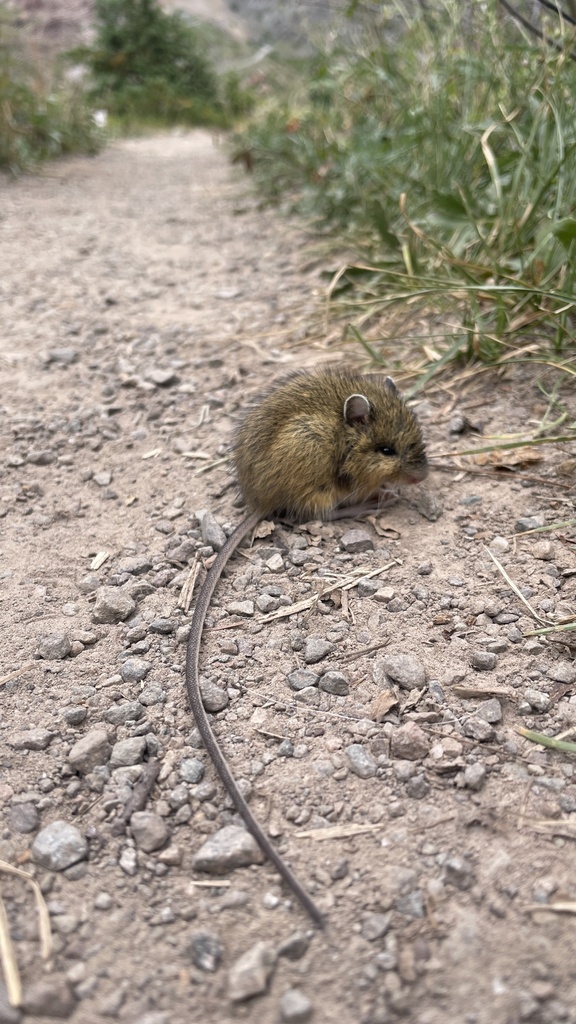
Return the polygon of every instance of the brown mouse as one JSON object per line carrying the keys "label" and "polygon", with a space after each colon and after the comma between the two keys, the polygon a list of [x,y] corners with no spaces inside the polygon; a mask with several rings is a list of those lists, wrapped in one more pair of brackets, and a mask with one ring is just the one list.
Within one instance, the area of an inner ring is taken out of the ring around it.
{"label": "brown mouse", "polygon": [[294,522],[356,514],[376,509],[390,485],[421,482],[428,472],[425,448],[419,423],[398,392],[391,378],[378,375],[363,375],[349,371],[321,370],[297,373],[268,393],[245,419],[238,432],[234,452],[234,462],[241,491],[249,513],[229,537],[213,563],[198,598],[193,615],[187,651],[186,682],[190,703],[203,741],[228,793],[253,836],[317,925],[324,925],[321,913],[259,825],[241,793],[216,740],[202,702],[198,679],[199,653],[204,622],[215,587],[231,555],[262,518],[282,515]]}

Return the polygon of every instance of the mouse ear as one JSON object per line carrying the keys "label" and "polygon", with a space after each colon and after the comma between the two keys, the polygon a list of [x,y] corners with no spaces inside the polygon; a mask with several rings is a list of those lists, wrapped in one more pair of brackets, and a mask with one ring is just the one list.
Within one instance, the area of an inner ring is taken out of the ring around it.
{"label": "mouse ear", "polygon": [[371,411],[371,406],[366,396],[359,394],[352,394],[344,401],[344,418],[349,425],[356,426],[367,426]]}
{"label": "mouse ear", "polygon": [[397,389],[394,381],[392,377],[388,376],[384,378],[384,383],[387,388],[394,394],[399,394]]}
{"label": "mouse ear", "polygon": [[392,377],[379,374],[367,374],[366,376],[374,383],[384,387],[392,393],[396,395],[399,393]]}

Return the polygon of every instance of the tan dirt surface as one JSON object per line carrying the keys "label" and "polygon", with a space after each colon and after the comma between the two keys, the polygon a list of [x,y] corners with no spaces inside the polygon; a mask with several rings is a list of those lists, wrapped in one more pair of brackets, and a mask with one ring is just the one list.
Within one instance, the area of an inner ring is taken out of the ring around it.
{"label": "tan dirt surface", "polygon": [[[0,882],[24,991],[24,1010],[11,1009],[0,991],[0,1024],[47,1024],[56,1017],[77,1024],[199,1024],[209,1022],[352,1024],[500,1024],[576,1022],[576,796],[573,755],[536,746],[517,733],[520,725],[553,735],[575,728],[574,632],[552,640],[527,635],[539,625],[489,555],[490,548],[544,624],[575,614],[574,528],[523,534],[522,527],[573,519],[575,447],[538,448],[524,476],[438,459],[429,490],[445,504],[442,518],[430,522],[406,497],[375,520],[277,528],[235,557],[212,605],[201,666],[215,730],[257,816],[327,916],[325,932],[316,931],[268,864],[240,867],[215,878],[194,867],[193,857],[208,837],[237,820],[198,738],[185,696],[183,669],[189,610],[181,609],[181,590],[195,565],[201,579],[213,551],[202,531],[206,509],[228,533],[241,514],[226,457],[233,429],[250,402],[285,370],[342,359],[322,338],[323,282],[317,270],[304,271],[307,240],[299,228],[258,207],[244,178],[207,133],[195,132],[120,142],[95,158],[67,160],[17,182],[0,180],[0,816],[0,858],[37,878],[49,908],[54,950],[42,960],[34,898],[21,880],[1,872]],[[505,374],[456,375],[416,405],[432,454],[483,444],[468,424],[487,433],[521,433],[541,422],[549,403],[532,372],[511,369]],[[122,834],[121,814],[148,763],[158,757],[161,771],[141,814]],[[544,386],[559,385],[559,407],[576,419],[575,386],[546,370]],[[243,1000],[236,963],[250,949],[261,966],[247,978],[256,994]],[[128,603],[121,622],[97,622],[100,599],[111,594]],[[403,683],[394,683],[399,655],[413,656]],[[54,823],[53,845],[46,853],[46,828]],[[289,612],[307,597],[311,607]]]}

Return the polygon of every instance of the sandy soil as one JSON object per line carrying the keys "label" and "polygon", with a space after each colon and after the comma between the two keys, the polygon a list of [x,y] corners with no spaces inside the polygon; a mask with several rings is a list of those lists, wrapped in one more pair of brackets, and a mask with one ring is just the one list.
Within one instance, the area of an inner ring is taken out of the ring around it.
{"label": "sandy soil", "polygon": [[[432,523],[404,500],[373,522],[281,527],[236,558],[214,602],[203,654],[203,675],[223,704],[213,723],[238,778],[244,780],[259,818],[326,914],[326,931],[316,932],[267,864],[240,868],[215,879],[193,867],[193,856],[206,838],[236,819],[198,739],[185,697],[183,671],[188,614],[180,607],[183,582],[212,555],[199,526],[207,508],[228,531],[240,515],[225,455],[232,430],[246,404],[285,369],[342,358],[321,336],[322,284],[317,272],[303,272],[305,240],[298,228],[255,206],[244,181],[205,132],[123,142],[94,158],[65,161],[21,182],[0,181],[0,608],[1,622],[0,857],[37,877],[49,907],[54,951],[42,960],[33,898],[21,880],[2,873],[3,895],[24,986],[24,1010],[10,1009],[0,997],[0,1024],[66,1019],[75,1024],[184,1024],[212,1021],[455,1024],[575,1023],[574,952],[576,796],[573,756],[532,745],[517,732],[521,725],[554,735],[574,727],[576,670],[569,645],[527,635],[538,625],[489,556],[490,547],[544,623],[575,612],[574,529],[521,535],[519,518],[550,525],[574,516],[574,450],[546,448],[521,478],[437,468],[429,486],[444,502],[444,515]],[[479,442],[449,434],[469,421],[489,432],[518,432],[541,420],[548,404],[533,374],[518,371],[451,381],[427,395],[417,409],[433,454]],[[132,787],[155,756],[162,770],[146,804],[148,832],[116,827]],[[51,871],[36,841],[53,821],[75,826],[78,858]],[[136,608],[124,622],[94,622],[101,586],[130,597]],[[260,943],[260,993],[242,1001],[235,967],[240,956]],[[77,743],[98,729],[109,744],[92,764],[82,766]],[[264,623],[265,613],[317,595],[329,583],[336,588],[306,610]],[[403,685],[390,683],[391,655],[416,658]],[[315,685],[299,694],[288,680],[300,668],[316,674]],[[574,388],[558,379],[560,406],[576,418]],[[320,640],[329,645],[319,663],[307,657]],[[166,831],[155,849],[149,833],[158,826]]]}

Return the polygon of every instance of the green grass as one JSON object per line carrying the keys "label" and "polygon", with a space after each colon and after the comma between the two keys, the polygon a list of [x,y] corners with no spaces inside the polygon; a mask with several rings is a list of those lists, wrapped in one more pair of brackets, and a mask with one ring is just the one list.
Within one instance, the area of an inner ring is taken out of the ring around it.
{"label": "green grass", "polygon": [[[325,236],[330,293],[376,361],[382,356],[374,326],[392,311],[413,323],[425,312],[434,327],[433,345],[439,365],[452,358],[502,359],[530,344],[531,351],[561,359],[575,349],[574,290],[576,267],[576,121],[572,104],[576,89],[576,64],[563,54],[527,37],[504,17],[496,0],[469,5],[443,0],[426,11],[418,5],[382,3],[360,46],[324,55],[289,102],[273,98],[259,108],[237,140],[238,148],[250,154],[258,192],[287,209],[310,217]],[[337,250],[347,252],[346,264],[335,263]]]}

